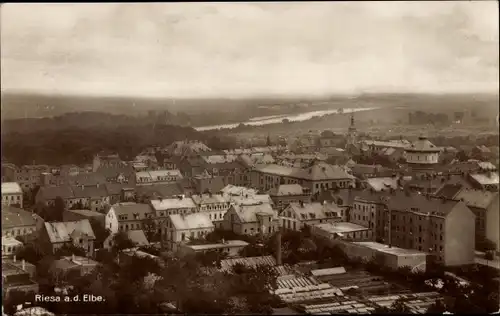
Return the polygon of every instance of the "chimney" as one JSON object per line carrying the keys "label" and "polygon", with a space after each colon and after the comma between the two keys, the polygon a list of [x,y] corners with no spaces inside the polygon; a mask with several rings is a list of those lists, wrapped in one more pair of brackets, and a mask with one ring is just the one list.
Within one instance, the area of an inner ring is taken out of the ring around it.
{"label": "chimney", "polygon": [[16,255],[14,255],[13,260],[13,262],[16,262]]}
{"label": "chimney", "polygon": [[96,187],[99,188],[99,183],[98,184],[97,182]]}
{"label": "chimney", "polygon": [[26,266],[24,258],[22,261],[22,270],[25,271],[26,271]]}
{"label": "chimney", "polygon": [[76,255],[72,254],[72,261],[75,262],[76,260],[75,256]]}
{"label": "chimney", "polygon": [[224,244],[226,243],[225,239],[223,238],[222,237],[221,243]]}

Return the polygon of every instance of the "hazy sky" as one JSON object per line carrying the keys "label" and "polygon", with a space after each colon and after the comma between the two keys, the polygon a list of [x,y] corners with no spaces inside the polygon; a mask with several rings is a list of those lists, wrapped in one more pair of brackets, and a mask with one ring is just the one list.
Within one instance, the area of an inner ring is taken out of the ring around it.
{"label": "hazy sky", "polygon": [[458,2],[401,2],[205,3],[91,4],[4,4],[1,8],[1,91],[27,90],[51,93],[192,97],[215,96],[235,97],[259,94],[320,94],[374,92],[498,92],[499,60],[498,6],[496,1]]}

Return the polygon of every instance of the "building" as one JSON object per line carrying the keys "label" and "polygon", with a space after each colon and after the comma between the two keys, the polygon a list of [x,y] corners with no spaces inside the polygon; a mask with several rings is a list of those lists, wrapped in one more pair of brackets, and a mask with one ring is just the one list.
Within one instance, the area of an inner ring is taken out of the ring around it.
{"label": "building", "polygon": [[73,255],[73,256],[64,257],[60,259],[53,262],[50,268],[50,272],[57,277],[62,277],[69,274],[74,275],[81,276],[92,273],[95,270],[99,263],[96,261],[86,257],[77,256]]}
{"label": "building", "polygon": [[436,196],[451,199],[463,201],[475,215],[475,233],[476,245],[479,245],[486,238],[496,243],[498,252],[500,242],[499,229],[500,225],[499,210],[499,193],[475,189],[471,189],[460,185],[447,184],[440,189],[436,194]]}
{"label": "building", "polygon": [[311,233],[316,236],[324,239],[330,241],[348,240],[349,241],[369,241],[373,240],[373,232],[370,228],[363,226],[347,222],[332,222],[328,223],[315,224],[311,228]]}
{"label": "building", "polygon": [[16,169],[16,181],[21,187],[24,191],[29,192],[29,190],[34,188],[42,184],[41,181],[41,177],[42,173],[48,172],[50,171],[50,167],[46,165],[26,165]]}
{"label": "building", "polygon": [[224,254],[229,257],[238,257],[241,250],[249,244],[247,242],[239,240],[228,240],[220,243],[210,244],[190,245],[188,244],[180,245],[179,250],[182,255],[192,255],[200,253],[205,253],[211,251],[218,251]]}
{"label": "building", "polygon": [[242,186],[228,185],[225,186],[225,187],[220,190],[220,191],[223,195],[230,196],[252,196],[258,194],[257,190],[250,188]]}
{"label": "building", "polygon": [[465,265],[474,263],[475,255],[475,215],[464,202],[415,194],[389,196],[383,222],[387,224],[384,239],[386,244],[408,249],[412,249],[430,253],[432,259],[447,266]]}
{"label": "building", "polygon": [[96,238],[90,223],[86,218],[85,220],[66,222],[48,222],[44,223],[44,229],[41,230],[39,238],[40,245],[46,250],[51,253],[55,253],[57,250],[65,245],[72,245],[78,247],[83,248],[88,256],[92,257],[94,252],[94,242]]}
{"label": "building", "polygon": [[21,237],[26,240],[37,237],[37,232],[43,227],[43,219],[39,216],[35,214],[25,210],[19,209],[12,207],[2,207],[2,236],[9,237]]}
{"label": "building", "polygon": [[346,149],[347,151],[351,151],[351,149],[357,146],[357,130],[355,126],[354,113],[355,112],[351,112],[350,124],[346,137]]}
{"label": "building", "polygon": [[410,141],[405,140],[401,139],[403,140],[391,140],[387,141],[373,140],[365,140],[361,141],[361,148],[365,151],[378,152],[386,148],[404,149],[411,145]]}
{"label": "building", "polygon": [[27,263],[23,260],[20,267],[15,263],[2,260],[2,280],[3,298],[6,299],[11,291],[20,291],[24,292],[37,294],[39,290],[38,283],[34,282],[27,268]]}
{"label": "building", "polygon": [[95,156],[94,155],[93,164],[93,171],[96,172],[99,168],[104,167],[110,167],[114,168],[123,166],[125,164],[120,158],[118,154],[106,153],[102,153]]}
{"label": "building", "polygon": [[166,233],[167,229],[166,226],[168,223],[168,217],[175,214],[186,215],[197,212],[197,207],[193,200],[194,199],[183,197],[185,196],[178,196],[180,197],[169,199],[151,200],[150,204],[153,210],[156,220],[156,224],[160,232],[162,240],[164,240],[167,238]]}
{"label": "building", "polygon": [[432,144],[426,137],[420,136],[418,140],[414,142],[409,146],[405,147],[405,151],[406,161],[408,165],[414,172],[419,173],[426,173],[431,171],[438,165],[439,161],[439,155],[442,149]]}
{"label": "building", "polygon": [[1,170],[2,182],[14,182],[17,180],[16,175],[17,170],[17,166],[11,163],[6,162],[2,162],[1,166]]}
{"label": "building", "polygon": [[372,189],[378,192],[382,191],[401,189],[404,181],[402,178],[395,176],[393,177],[384,177],[370,178],[365,181],[366,184],[368,189]]}
{"label": "building", "polygon": [[102,227],[105,227],[105,220],[106,214],[100,212],[89,210],[66,210],[63,214],[63,221],[77,221],[85,219],[87,219],[92,222],[94,220],[102,225]]}
{"label": "building", "polygon": [[298,184],[310,190],[313,195],[327,189],[336,187],[341,188],[353,187],[355,184],[355,178],[351,175],[342,167],[335,165],[330,165],[324,162],[314,162],[311,166],[305,169],[295,168],[269,164],[267,165],[259,165],[252,170],[251,177],[251,183],[253,187],[263,191],[267,191],[282,184]]}
{"label": "building", "polygon": [[370,260],[374,259],[378,261],[378,263],[395,270],[396,269],[404,267],[410,267],[415,270],[424,271],[426,270],[427,259],[428,255],[424,252],[415,250],[395,247],[390,247],[387,245],[371,241],[367,241],[363,242],[341,242],[340,245],[346,255],[351,258],[358,258],[366,260]]}
{"label": "building", "polygon": [[200,141],[194,140],[178,141],[174,142],[166,148],[165,152],[171,156],[192,157],[197,156],[202,153],[209,152],[213,150]]}
{"label": "building", "polygon": [[2,236],[2,258],[9,257],[11,257],[15,255],[18,249],[23,247],[23,243],[19,241],[13,237],[10,237]]}
{"label": "building", "polygon": [[290,203],[280,214],[280,220],[283,228],[298,231],[307,226],[310,227],[322,223],[333,223],[342,221],[345,215],[342,210],[337,207],[334,203],[318,203],[320,202],[306,203],[301,202],[297,203]]}
{"label": "building", "polygon": [[136,246],[140,247],[144,246],[148,246],[150,244],[143,230],[130,230],[126,232],[127,236]]}
{"label": "building", "polygon": [[154,211],[149,204],[140,204],[131,202],[113,204],[107,213],[105,219],[105,228],[109,230],[113,235],[121,231],[125,231],[143,229],[145,225],[152,221],[155,217]]}
{"label": "building", "polygon": [[180,214],[175,214],[167,216],[166,227],[166,239],[171,250],[176,251],[179,249],[179,245],[188,243],[191,240],[202,238],[214,230],[214,226],[211,220],[209,219],[208,214],[202,213],[193,213],[188,215]]}
{"label": "building", "polygon": [[272,200],[278,211],[285,209],[290,203],[295,203],[299,202],[306,203],[310,202],[311,198],[309,190],[306,188],[304,188],[298,184],[283,184],[285,185],[280,185],[268,191],[268,193]]}
{"label": "building", "polygon": [[54,205],[56,198],[60,197],[65,203],[65,208],[70,209],[76,208],[83,209],[89,209],[95,211],[102,211],[106,209],[106,207],[110,205],[111,198],[105,185],[103,184],[98,184],[94,186],[88,186],[80,185],[76,186],[66,185],[41,187],[36,196],[36,202],[45,204],[46,205]]}
{"label": "building", "polygon": [[222,227],[223,220],[225,214],[231,206],[230,199],[221,194],[212,194],[208,194],[192,195],[191,197],[196,206],[198,211],[208,214],[209,218],[213,222],[215,227],[218,228]]}
{"label": "building", "polygon": [[137,198],[140,200],[167,199],[174,198],[180,196],[184,194],[183,189],[180,184],[181,183],[177,183],[159,184],[155,184],[144,186],[139,186],[135,189]]}
{"label": "building", "polygon": [[2,202],[2,206],[6,206],[8,205],[15,206],[21,208],[23,208],[23,192],[20,185],[18,183],[14,182],[4,182],[1,184]]}
{"label": "building", "polygon": [[273,210],[270,204],[266,203],[258,203],[260,204],[244,205],[232,205],[231,207],[224,216],[224,221],[222,227],[226,230],[230,230],[237,234],[242,235],[270,234],[278,230],[279,220],[277,212]]}
{"label": "building", "polygon": [[469,174],[468,177],[469,181],[471,181],[472,185],[477,188],[484,190],[494,191],[498,191],[499,187],[499,176],[497,172],[489,172],[485,173],[479,173]]}
{"label": "building", "polygon": [[218,175],[213,175],[209,173],[206,169],[205,171],[192,177],[192,181],[195,192],[200,193],[206,193],[210,192],[213,193],[217,192],[226,186],[224,176]]}
{"label": "building", "polygon": [[131,182],[135,180],[135,170],[130,166],[126,165],[120,166],[114,167],[99,167],[96,172],[104,177],[107,183],[127,183]]}
{"label": "building", "polygon": [[136,185],[138,186],[145,185],[160,184],[175,183],[183,178],[179,170],[153,170],[147,171],[136,172],[135,176],[136,178]]}

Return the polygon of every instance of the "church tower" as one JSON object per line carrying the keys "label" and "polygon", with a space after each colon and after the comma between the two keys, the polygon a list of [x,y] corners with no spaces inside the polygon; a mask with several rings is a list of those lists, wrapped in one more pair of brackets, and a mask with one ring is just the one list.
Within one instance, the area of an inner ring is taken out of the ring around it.
{"label": "church tower", "polygon": [[355,126],[354,113],[355,112],[351,112],[350,125],[348,129],[347,137],[346,142],[346,149],[349,150],[353,147],[351,146],[355,146],[357,141],[357,130]]}

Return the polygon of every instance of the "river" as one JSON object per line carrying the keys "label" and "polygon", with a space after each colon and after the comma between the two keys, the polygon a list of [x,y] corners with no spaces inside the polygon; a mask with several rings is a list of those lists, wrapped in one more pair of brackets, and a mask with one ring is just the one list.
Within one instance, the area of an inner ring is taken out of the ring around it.
{"label": "river", "polygon": [[[326,115],[339,113],[339,109],[335,109],[331,110],[311,111],[307,112],[298,114],[288,114],[276,115],[260,117],[256,117],[252,118],[245,122],[241,122],[228,124],[215,125],[196,127],[194,128],[198,131],[204,131],[220,129],[230,129],[235,128],[242,123],[246,125],[257,126],[265,125],[269,124],[280,123],[285,119],[287,119],[291,122],[295,122],[308,120],[314,117],[320,117]],[[342,113],[348,113],[364,111],[373,110],[378,108],[376,107],[369,107],[365,108],[344,108]]]}

